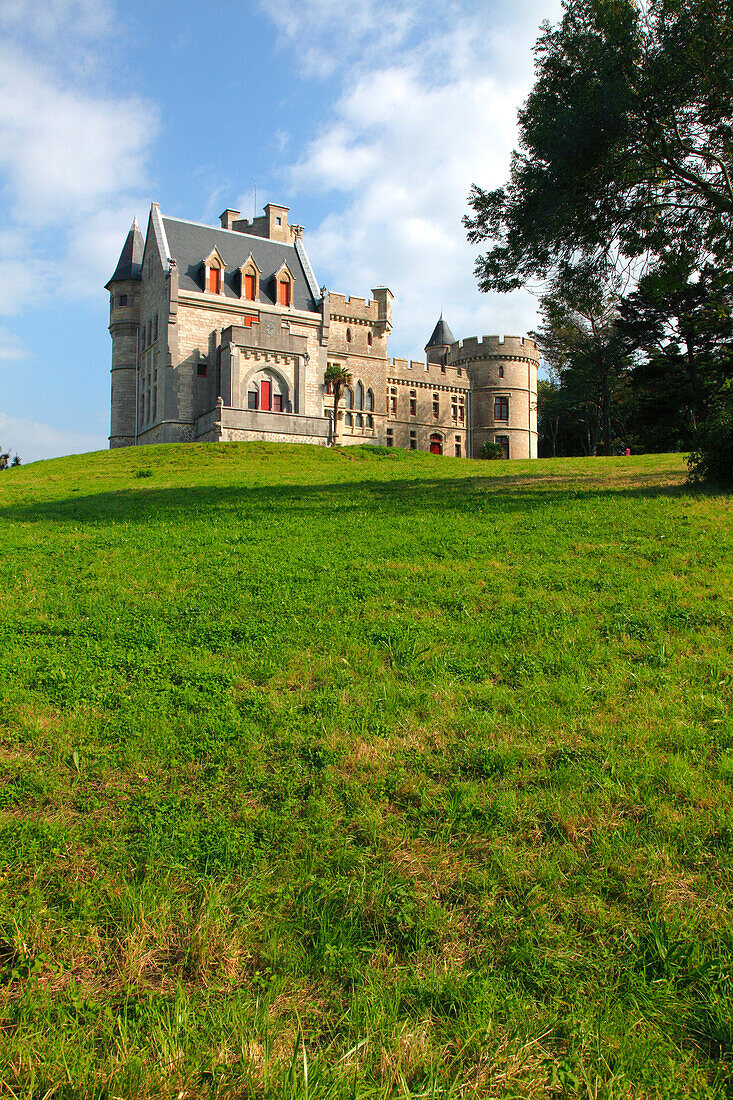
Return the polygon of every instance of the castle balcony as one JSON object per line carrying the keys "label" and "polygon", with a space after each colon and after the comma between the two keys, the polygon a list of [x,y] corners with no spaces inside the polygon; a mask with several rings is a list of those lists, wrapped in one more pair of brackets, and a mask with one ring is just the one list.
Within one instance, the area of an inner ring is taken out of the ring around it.
{"label": "castle balcony", "polygon": [[327,417],[317,417],[285,412],[245,409],[219,405],[196,419],[195,439],[248,440],[272,440],[328,444],[331,437],[331,420]]}

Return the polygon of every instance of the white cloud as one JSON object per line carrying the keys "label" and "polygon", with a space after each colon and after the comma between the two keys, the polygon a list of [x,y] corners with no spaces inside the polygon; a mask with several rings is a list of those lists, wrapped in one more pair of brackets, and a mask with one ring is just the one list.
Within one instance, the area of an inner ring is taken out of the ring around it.
{"label": "white cloud", "polygon": [[20,455],[23,464],[43,459],[104,449],[108,446],[107,438],[97,433],[83,433],[64,429],[22,418],[12,418],[0,412],[0,442],[4,449]]}
{"label": "white cloud", "polygon": [[70,219],[76,223],[110,197],[139,186],[145,179],[145,160],[156,123],[140,100],[123,100],[91,94],[77,88],[66,87],[55,74],[12,47],[0,47],[0,170],[16,223],[35,226],[59,224]]}
{"label": "white cloud", "polygon": [[28,357],[28,353],[17,336],[5,328],[0,325],[0,366],[4,363],[11,362],[15,363]]}
{"label": "white cloud", "polygon": [[141,210],[140,192],[147,186],[146,161],[158,126],[156,112],[140,99],[105,93],[96,75],[114,26],[113,7],[107,0],[47,0],[41,6],[34,0],[0,0],[0,186],[5,200],[0,218],[0,280],[5,290],[0,301],[0,313],[15,314],[28,307],[42,285],[45,295],[76,296],[97,293],[112,271],[135,209]]}
{"label": "white cloud", "polygon": [[261,7],[278,28],[284,41],[297,47],[299,64],[306,75],[323,79],[354,58],[374,53],[384,57],[404,44],[420,13],[420,5],[411,0],[374,0],[370,3],[356,0],[287,0],[274,4],[266,0],[260,0]]}
{"label": "white cloud", "polygon": [[61,36],[91,39],[109,32],[112,24],[110,6],[102,0],[43,0],[43,4],[35,0],[4,0],[0,9],[0,29],[8,33],[21,34],[32,37],[42,42],[52,42]]}
{"label": "white cloud", "polygon": [[[305,237],[318,277],[334,289],[360,295],[378,284],[388,284],[396,295],[392,353],[419,355],[442,308],[456,336],[491,333],[521,333],[535,325],[535,300],[527,293],[504,296],[478,294],[473,273],[477,250],[468,245],[461,222],[472,183],[494,188],[505,181],[516,136],[516,113],[532,84],[533,48],[542,18],[557,18],[560,0],[528,0],[520,6],[501,0],[489,5],[466,0],[435,9],[424,0],[355,5],[332,36],[338,0],[285,0],[273,17],[284,35],[298,44],[299,56],[314,48],[338,63],[343,85],[330,117],[288,173],[290,190],[334,195],[335,210]],[[380,38],[385,19],[387,35]]]}

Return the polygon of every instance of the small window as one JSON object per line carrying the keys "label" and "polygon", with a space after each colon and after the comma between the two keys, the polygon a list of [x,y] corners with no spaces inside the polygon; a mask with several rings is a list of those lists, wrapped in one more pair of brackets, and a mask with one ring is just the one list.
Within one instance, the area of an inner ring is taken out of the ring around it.
{"label": "small window", "polygon": [[495,437],[495,442],[502,448],[502,459],[509,460],[509,437],[502,435]]}
{"label": "small window", "polygon": [[501,364],[498,369],[498,377],[500,378],[504,378],[504,368]]}
{"label": "small window", "polygon": [[366,427],[369,429],[373,429],[374,425],[373,416],[367,413],[366,418]]}
{"label": "small window", "polygon": [[325,394],[329,395],[333,395],[333,384],[330,380],[326,380],[324,388]]}
{"label": "small window", "polygon": [[456,438],[455,443],[455,456],[461,458],[461,440],[458,438]]}
{"label": "small window", "polygon": [[438,419],[440,411],[439,404],[439,394],[435,393],[433,395],[433,418]]}
{"label": "small window", "polygon": [[358,428],[363,428],[363,417],[361,413],[357,413],[355,419],[355,426]]}
{"label": "small window", "polygon": [[388,447],[392,447],[394,444],[393,433],[393,429],[388,428],[386,432],[386,443]]}
{"label": "small window", "polygon": [[248,402],[247,406],[249,410],[258,410],[259,398],[258,390],[255,388],[249,390],[247,397]]}
{"label": "small window", "polygon": [[279,394],[275,394],[273,397],[273,412],[283,412],[283,397]]}
{"label": "small window", "polygon": [[288,279],[281,279],[278,285],[278,304],[282,306],[289,307],[291,303],[291,285]]}
{"label": "small window", "polygon": [[416,416],[417,412],[417,408],[416,391],[410,391],[409,398],[409,410],[410,416]]}
{"label": "small window", "polygon": [[147,330],[147,346],[150,346],[152,343],[152,319],[148,321]]}
{"label": "small window", "polygon": [[125,293],[125,295],[120,295],[119,300],[119,305],[122,306],[126,306],[128,303],[128,297]]}
{"label": "small window", "polygon": [[355,388],[355,398],[354,407],[357,409],[362,409],[364,401],[364,388],[361,382],[358,381]]}
{"label": "small window", "polygon": [[456,370],[457,376],[460,377],[462,376],[462,369],[459,367],[457,367]]}
{"label": "small window", "polygon": [[367,335],[367,343],[369,347],[372,347],[373,339],[372,334],[370,331]]}
{"label": "small window", "polygon": [[410,438],[409,442],[410,450],[417,450],[417,440],[415,431],[410,431]]}
{"label": "small window", "polygon": [[277,216],[276,219],[276,223],[279,227],[282,223],[282,219],[281,216]]}
{"label": "small window", "polygon": [[350,344],[352,340],[352,336],[351,329],[350,328],[347,328],[346,333],[346,341]]}
{"label": "small window", "polygon": [[508,421],[509,417],[509,399],[505,396],[496,396],[494,403],[494,419],[497,421]]}
{"label": "small window", "polygon": [[374,406],[374,397],[372,389],[368,389],[366,393],[365,405],[365,409],[369,411],[373,410]]}
{"label": "small window", "polygon": [[221,272],[219,268],[210,267],[209,270],[209,275],[208,288],[211,293],[220,293],[221,279]]}
{"label": "small window", "polygon": [[396,416],[396,407],[397,399],[395,394],[390,394],[388,398],[388,414],[392,416]]}
{"label": "small window", "polygon": [[353,427],[353,415],[348,411],[345,415],[345,424],[350,427]]}
{"label": "small window", "polygon": [[244,274],[244,286],[245,298],[251,300],[255,300],[255,275],[251,273]]}
{"label": "small window", "polygon": [[199,361],[197,365],[197,377],[207,377],[207,363],[204,361]]}
{"label": "small window", "polygon": [[454,423],[457,423],[458,419],[458,405],[454,400],[451,404],[451,418]]}

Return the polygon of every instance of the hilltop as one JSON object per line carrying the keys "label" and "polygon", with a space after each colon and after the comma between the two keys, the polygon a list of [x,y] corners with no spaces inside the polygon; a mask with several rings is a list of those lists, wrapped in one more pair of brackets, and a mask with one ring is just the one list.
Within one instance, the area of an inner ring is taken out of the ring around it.
{"label": "hilltop", "polygon": [[0,589],[0,1080],[19,1097],[396,1097],[441,1096],[728,1097],[733,1083],[731,602],[733,558],[730,502],[723,494],[687,487],[681,456],[484,463],[367,448],[213,444],[137,448],[54,460],[0,474],[3,583]]}

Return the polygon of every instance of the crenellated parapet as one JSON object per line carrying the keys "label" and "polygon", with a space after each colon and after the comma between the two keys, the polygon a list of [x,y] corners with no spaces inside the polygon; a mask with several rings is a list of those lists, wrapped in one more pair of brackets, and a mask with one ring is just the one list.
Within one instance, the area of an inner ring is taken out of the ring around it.
{"label": "crenellated parapet", "polygon": [[540,354],[536,342],[530,336],[508,336],[489,335],[480,337],[472,337],[457,341],[449,348],[448,361],[454,364],[475,360],[496,359],[529,361],[539,364]]}
{"label": "crenellated parapet", "polygon": [[451,364],[443,365],[439,363],[394,358],[387,360],[387,381],[398,384],[421,387],[437,388],[441,387],[466,389],[470,388],[470,379],[467,371],[460,366]]}

